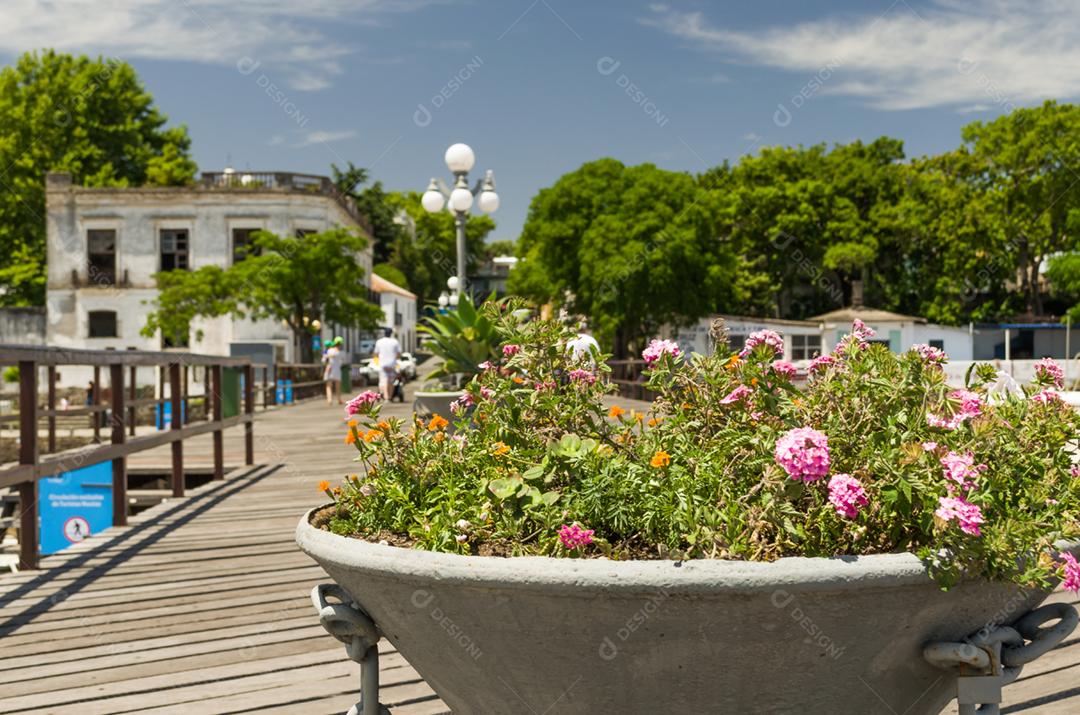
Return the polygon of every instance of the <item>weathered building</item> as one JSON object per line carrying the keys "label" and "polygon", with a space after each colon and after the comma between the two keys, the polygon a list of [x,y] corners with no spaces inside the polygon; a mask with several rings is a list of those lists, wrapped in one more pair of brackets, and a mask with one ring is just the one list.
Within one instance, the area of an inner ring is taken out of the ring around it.
{"label": "weathered building", "polygon": [[[46,338],[50,346],[156,350],[169,347],[159,335],[147,337],[140,334],[157,293],[154,274],[161,271],[194,270],[211,264],[225,268],[244,258],[243,249],[254,231],[265,230],[281,235],[301,235],[345,226],[371,237],[367,224],[352,202],[325,177],[286,173],[203,173],[201,182],[191,187],[92,188],[74,186],[68,174],[49,174],[46,180],[48,261]],[[194,324],[187,347],[196,352],[229,355],[231,343],[265,343],[273,345],[277,360],[295,361],[298,349],[288,328],[276,322],[219,318]],[[358,331],[327,325],[328,334],[332,326],[350,342],[358,341]],[[367,275],[371,276],[372,256],[370,247],[361,258]],[[355,287],[369,293],[370,284]]]}

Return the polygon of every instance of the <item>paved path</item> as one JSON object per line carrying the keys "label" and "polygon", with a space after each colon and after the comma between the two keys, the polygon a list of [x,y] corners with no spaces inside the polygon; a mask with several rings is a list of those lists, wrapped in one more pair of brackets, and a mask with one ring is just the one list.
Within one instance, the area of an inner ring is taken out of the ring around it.
{"label": "paved path", "polygon": [[[226,465],[235,465],[226,480],[191,492],[188,498],[166,502],[135,517],[129,527],[110,530],[45,561],[43,570],[0,577],[0,713],[344,713],[358,697],[360,667],[345,658],[344,648],[319,628],[308,596],[313,585],[328,581],[323,571],[293,545],[293,529],[302,512],[325,501],[316,485],[322,478],[334,482],[349,470],[351,454],[344,444],[340,410],[319,401],[260,414],[256,426],[256,468],[243,468],[240,430],[226,434]],[[1021,679],[1007,688],[1003,713],[1080,714],[1080,636],[1078,632],[1052,654],[1027,667]],[[430,715],[448,711],[402,657],[384,642],[382,699],[399,715]],[[210,465],[209,435],[185,444],[185,462],[192,467]],[[131,466],[167,468],[168,447],[134,456]],[[406,414],[409,403],[389,407],[388,414]]]}

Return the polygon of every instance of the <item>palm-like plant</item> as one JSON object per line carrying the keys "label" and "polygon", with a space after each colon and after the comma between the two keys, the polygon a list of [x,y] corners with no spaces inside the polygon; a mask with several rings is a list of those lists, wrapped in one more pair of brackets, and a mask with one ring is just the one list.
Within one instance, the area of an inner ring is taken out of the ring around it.
{"label": "palm-like plant", "polygon": [[493,322],[481,314],[467,296],[462,295],[456,308],[445,313],[426,318],[419,330],[431,336],[430,347],[433,354],[442,359],[442,364],[427,377],[435,378],[458,374],[466,381],[479,372],[481,362],[496,360],[502,338]]}

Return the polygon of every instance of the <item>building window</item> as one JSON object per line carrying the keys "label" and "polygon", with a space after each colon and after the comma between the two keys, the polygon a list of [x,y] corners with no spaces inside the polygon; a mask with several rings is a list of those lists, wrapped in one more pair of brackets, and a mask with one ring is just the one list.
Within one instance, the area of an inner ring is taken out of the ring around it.
{"label": "building window", "polygon": [[116,285],[116,231],[111,229],[96,229],[87,231],[88,249],[88,282],[92,285]]}
{"label": "building window", "polygon": [[233,228],[232,233],[233,257],[233,264],[237,263],[249,256],[256,256],[260,255],[261,249],[257,246],[252,245],[252,235],[262,229],[254,228]]}
{"label": "building window", "polygon": [[117,328],[117,313],[114,311],[91,311],[88,313],[89,323],[89,338],[111,338],[118,337]]}
{"label": "building window", "polygon": [[809,360],[821,352],[821,335],[804,335],[794,334],[790,336],[792,349],[791,360]]}
{"label": "building window", "polygon": [[189,270],[189,232],[185,229],[163,229],[160,233],[161,245],[160,254],[162,271]]}
{"label": "building window", "polygon": [[928,343],[930,347],[939,349],[944,350],[944,340],[929,340]]}
{"label": "building window", "polygon": [[295,231],[295,237],[299,239],[305,238],[306,236],[317,233],[317,230],[308,228],[297,228]]}

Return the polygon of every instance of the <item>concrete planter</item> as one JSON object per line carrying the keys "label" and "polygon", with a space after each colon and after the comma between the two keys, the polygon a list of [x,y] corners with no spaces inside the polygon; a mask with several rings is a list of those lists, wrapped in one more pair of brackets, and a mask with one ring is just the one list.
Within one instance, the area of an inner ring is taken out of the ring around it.
{"label": "concrete planter", "polygon": [[449,418],[451,414],[450,410],[452,403],[463,395],[464,391],[417,391],[414,395],[414,412],[426,416],[437,414],[445,418]]}
{"label": "concrete planter", "polygon": [[927,664],[921,653],[927,641],[957,641],[989,625],[1010,623],[1039,604],[1047,594],[998,583],[972,582],[942,593],[915,555],[901,554],[829,559],[785,558],[773,563],[570,560],[566,559],[468,557],[383,546],[337,536],[310,526],[307,515],[298,526],[296,540],[353,598],[455,713],[651,714],[656,713],[938,713],[956,693],[956,676]]}

